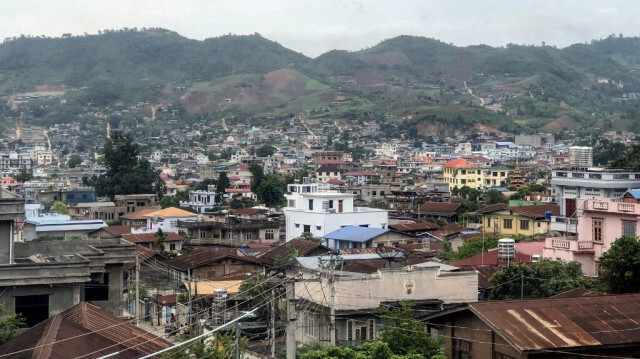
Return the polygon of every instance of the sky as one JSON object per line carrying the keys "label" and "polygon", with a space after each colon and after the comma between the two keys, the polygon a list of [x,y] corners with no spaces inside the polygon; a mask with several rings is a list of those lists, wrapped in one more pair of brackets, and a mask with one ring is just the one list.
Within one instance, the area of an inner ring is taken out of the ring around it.
{"label": "sky", "polygon": [[640,36],[640,22],[636,19],[640,11],[640,1],[614,0],[607,1],[585,0],[371,0],[86,0],[4,0],[0,17],[0,41],[7,37],[25,35],[58,37],[64,33],[79,35],[86,33],[93,34],[105,29],[160,27],[175,31],[186,37],[199,40],[231,33],[240,35],[257,33],[286,47],[312,57],[334,49],[355,51],[374,46],[381,41],[400,35],[424,36],[461,46],[480,44],[503,46],[510,43],[521,44],[546,44],[561,47],[614,35]]}

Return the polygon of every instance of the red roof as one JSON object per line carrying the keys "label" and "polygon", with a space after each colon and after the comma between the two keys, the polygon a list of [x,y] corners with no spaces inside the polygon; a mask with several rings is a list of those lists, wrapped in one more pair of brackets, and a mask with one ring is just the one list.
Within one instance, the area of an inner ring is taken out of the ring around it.
{"label": "red roof", "polygon": [[448,168],[466,168],[470,167],[466,159],[462,158],[458,158],[450,161],[442,165],[444,166],[441,167]]}
{"label": "red roof", "polygon": [[[459,267],[464,266],[497,265],[500,263],[506,263],[506,261],[498,260],[498,249],[494,249],[482,254],[482,253],[469,258],[454,262],[450,263],[450,265]],[[513,263],[532,263],[532,256],[527,254],[519,253],[521,252],[516,251],[514,260],[510,261]]]}

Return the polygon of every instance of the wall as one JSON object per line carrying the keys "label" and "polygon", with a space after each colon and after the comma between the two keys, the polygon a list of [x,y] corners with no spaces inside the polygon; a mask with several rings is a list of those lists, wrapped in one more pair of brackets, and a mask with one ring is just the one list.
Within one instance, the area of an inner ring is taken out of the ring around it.
{"label": "wall", "polygon": [[285,211],[286,221],[286,241],[299,237],[304,232],[304,225],[310,225],[311,232],[314,236],[319,237],[348,225],[352,225],[356,226],[363,225],[367,225],[373,228],[386,228],[388,224],[388,212],[383,210],[376,210],[365,208],[363,212],[340,213],[320,213],[291,210]]}
{"label": "wall", "polygon": [[118,316],[122,316],[123,312],[122,311],[123,306],[122,302],[124,285],[123,280],[123,270],[121,264],[111,265],[106,264],[105,267],[105,273],[109,273],[109,280],[108,301],[92,301],[91,303],[112,314]]}
{"label": "wall", "polygon": [[57,314],[79,303],[80,301],[80,285],[51,286],[45,285],[39,285],[35,286],[9,287],[0,295],[0,303],[4,303],[6,307],[7,313],[11,314],[15,313],[15,296],[38,295],[49,295],[49,317]]}

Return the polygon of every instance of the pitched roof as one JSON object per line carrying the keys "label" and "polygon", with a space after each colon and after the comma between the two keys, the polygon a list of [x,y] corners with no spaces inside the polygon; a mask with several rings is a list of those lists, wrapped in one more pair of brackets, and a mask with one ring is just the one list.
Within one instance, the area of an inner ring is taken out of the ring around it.
{"label": "pitched roof", "polygon": [[[481,253],[471,257],[454,262],[450,263],[453,266],[459,267],[463,266],[498,265],[498,263],[506,263],[506,261],[499,261],[498,256],[498,249],[493,249],[484,253],[484,255]],[[530,255],[521,253],[516,250],[514,259],[510,261],[513,263],[532,263],[532,256]]]}
{"label": "pitched roof", "polygon": [[[131,234],[123,234],[122,237],[129,241],[133,243],[154,243],[157,239],[155,233],[141,233],[135,234],[129,233]],[[166,235],[165,242],[182,241],[183,237],[176,233],[172,232],[164,232]]]}
{"label": "pitched roof", "polygon": [[534,218],[544,218],[547,211],[551,212],[554,215],[560,215],[560,207],[555,204],[546,204],[527,206],[518,206],[510,207],[504,203],[500,203],[498,204],[492,205],[478,211],[478,213],[484,214],[487,213],[491,213],[503,210],[507,210],[519,213],[526,216]]}
{"label": "pitched roof", "polygon": [[449,215],[457,213],[455,212],[463,205],[460,203],[437,202],[424,202],[420,207],[420,211],[429,214],[447,214]]}
{"label": "pitched roof", "polygon": [[234,209],[232,214],[239,215],[254,215],[264,213],[265,211],[264,209],[256,208],[242,208],[238,209]]}
{"label": "pitched roof", "polygon": [[431,222],[419,222],[417,223],[402,223],[391,225],[389,225],[389,228],[400,232],[423,231],[438,229],[440,227],[436,224]]}
{"label": "pitched roof", "polygon": [[453,160],[452,160],[442,165],[443,168],[467,168],[470,166],[469,165],[466,159],[462,158],[458,158]]}
{"label": "pitched roof", "polygon": [[365,242],[373,239],[381,235],[390,231],[390,229],[386,228],[377,228],[354,226],[346,226],[339,229],[324,235],[323,238],[336,240],[356,242]]}
{"label": "pitched roof", "polygon": [[326,252],[330,252],[331,250],[320,243],[315,242],[301,239],[293,239],[277,247],[272,250],[262,253],[258,254],[257,257],[261,258],[266,262],[270,262],[274,261],[277,257],[285,257],[291,253],[290,246],[296,249],[299,258],[300,257],[306,256],[313,252],[317,250],[322,250]]}
{"label": "pitched roof", "polygon": [[144,217],[149,218],[153,218],[157,214],[158,218],[162,218],[185,217],[197,217],[197,214],[192,212],[186,211],[179,208],[173,207],[170,207],[159,210],[155,210],[144,215]]}
{"label": "pitched roof", "polygon": [[228,257],[247,262],[258,264],[262,264],[261,262],[252,257],[238,255],[236,248],[218,247],[199,247],[188,253],[174,257],[164,262],[166,265],[183,271],[216,262]]}
{"label": "pitched roof", "polygon": [[128,225],[120,225],[118,226],[110,226],[102,228],[102,230],[104,230],[116,236],[120,236],[119,235],[131,233],[132,226]]}
{"label": "pitched roof", "polygon": [[124,214],[125,215],[120,216],[120,218],[131,220],[139,220],[148,218],[145,215],[149,213],[157,211],[157,209],[147,208],[133,212]]}
{"label": "pitched roof", "polygon": [[526,351],[612,345],[636,344],[640,342],[640,328],[637,324],[640,320],[640,294],[629,294],[627,295],[612,295],[570,298],[518,300],[512,301],[470,303],[468,308],[520,351]]}
{"label": "pitched roof", "polygon": [[[170,346],[169,342],[112,315],[89,303],[82,302],[36,325],[0,346],[0,355],[12,353],[11,358],[25,359],[38,358],[45,359],[85,357],[94,358],[119,351],[118,358],[136,358],[153,353]],[[14,353],[21,350],[26,350],[19,353]]]}

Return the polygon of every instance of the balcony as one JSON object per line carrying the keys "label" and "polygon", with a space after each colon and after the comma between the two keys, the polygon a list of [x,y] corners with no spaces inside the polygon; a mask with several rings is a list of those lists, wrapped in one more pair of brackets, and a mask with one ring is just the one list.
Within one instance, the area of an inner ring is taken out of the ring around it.
{"label": "balcony", "polygon": [[578,241],[577,244],[578,249],[580,250],[593,249],[594,247],[594,243],[591,241]]}
{"label": "balcony", "polygon": [[550,231],[563,232],[576,233],[577,229],[578,220],[575,218],[571,218],[556,216],[552,216],[550,224]]}
{"label": "balcony", "polygon": [[[592,204],[592,208],[598,210],[608,210],[608,202],[598,201],[593,201]],[[587,208],[586,204],[585,207],[586,208]]]}
{"label": "balcony", "polygon": [[565,239],[559,239],[555,238],[557,239],[552,239],[552,247],[557,248],[569,249],[570,247],[570,241]]}
{"label": "balcony", "polygon": [[551,237],[547,238],[545,244],[545,248],[550,248],[563,250],[567,250],[573,252],[578,252],[593,253],[594,248],[596,244],[602,244],[597,242],[589,241],[578,241],[576,236],[570,237]]}
{"label": "balcony", "polygon": [[631,203],[618,203],[618,211],[623,212],[634,212],[635,210],[635,205]]}

